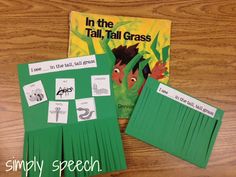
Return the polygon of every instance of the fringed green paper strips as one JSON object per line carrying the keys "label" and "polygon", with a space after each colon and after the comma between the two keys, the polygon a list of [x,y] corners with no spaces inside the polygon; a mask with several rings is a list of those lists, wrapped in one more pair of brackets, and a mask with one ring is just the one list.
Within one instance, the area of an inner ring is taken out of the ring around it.
{"label": "fringed green paper strips", "polygon": [[194,98],[157,81],[150,77],[147,81],[139,98],[131,117],[131,119],[126,130],[126,133],[152,145],[190,162],[200,167],[206,167],[219,129],[221,124],[221,120],[223,116],[223,111],[217,108],[213,107]]}
{"label": "fringed green paper strips", "polygon": [[52,165],[54,160],[62,160],[62,145],[61,147],[62,141],[62,128],[58,127],[59,128],[52,127],[54,128],[48,128],[32,131],[27,131],[25,132],[24,141],[24,153],[23,158],[26,163],[27,160],[27,162],[36,160],[38,162],[42,165],[43,165],[42,171],[41,173],[37,166],[36,171],[28,169],[22,170],[22,177],[35,177],[43,176],[58,177],[59,175],[59,171],[53,171],[53,169]]}
{"label": "fringed green paper strips", "polygon": [[[112,67],[107,60],[107,55],[94,55],[82,57],[57,60],[28,64],[23,64],[18,66],[22,106],[25,130],[24,151],[24,161],[31,161],[35,159],[44,162],[43,171],[32,169],[28,171],[23,171],[21,176],[37,177],[35,176],[56,177],[61,175],[61,171],[58,167],[60,162],[64,162],[68,165],[70,161],[75,163],[70,165],[71,169],[67,165],[64,170],[65,176],[89,176],[114,171],[126,169],[126,165],[116,112],[110,75]],[[87,161],[94,161],[95,165],[89,169],[85,164],[83,169],[81,165],[76,168],[76,163],[83,163]]]}
{"label": "fringed green paper strips", "polygon": [[[88,123],[88,121],[82,123],[77,125],[72,125],[68,126],[63,129],[63,137],[71,137],[69,138],[65,138],[63,145],[64,153],[64,160],[68,160],[73,159],[75,162],[81,160],[83,161],[88,160],[94,160],[99,159],[100,163],[95,163],[93,171],[89,170],[88,172],[76,170],[71,172],[68,168],[65,172],[65,176],[69,177],[73,177],[80,176],[80,177],[87,176],[91,176],[106,172],[110,172],[115,171],[118,169],[125,169],[126,167],[124,160],[124,156],[120,134],[118,131],[113,131],[119,128],[117,122],[112,120],[106,120],[108,123],[104,124],[103,120],[99,120],[90,121],[93,123]],[[77,148],[77,151],[73,150]],[[77,134],[74,133],[77,132]]]}

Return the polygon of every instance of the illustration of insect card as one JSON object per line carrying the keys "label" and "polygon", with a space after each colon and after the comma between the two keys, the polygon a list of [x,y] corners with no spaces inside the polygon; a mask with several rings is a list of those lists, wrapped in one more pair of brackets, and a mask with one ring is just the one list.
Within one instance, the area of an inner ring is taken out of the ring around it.
{"label": "illustration of insect card", "polygon": [[47,97],[42,83],[40,79],[39,81],[34,82],[24,86],[23,88],[28,105],[31,106],[41,103],[47,100]]}
{"label": "illustration of insect card", "polygon": [[83,121],[96,119],[97,118],[96,113],[96,109],[95,100],[92,96],[91,98],[87,98],[79,99],[76,100],[76,108],[78,121]]}
{"label": "illustration of insect card", "polygon": [[109,75],[93,75],[95,76],[91,76],[91,82],[92,92],[92,96],[110,96],[111,92],[110,94],[110,79]]}
{"label": "illustration of insect card", "polygon": [[75,79],[71,78],[59,78],[57,79],[56,80],[55,95],[55,99],[58,100],[68,100],[75,99]]}
{"label": "illustration of insect card", "polygon": [[48,123],[67,123],[68,115],[68,102],[61,102],[53,101],[49,101],[48,112]]}

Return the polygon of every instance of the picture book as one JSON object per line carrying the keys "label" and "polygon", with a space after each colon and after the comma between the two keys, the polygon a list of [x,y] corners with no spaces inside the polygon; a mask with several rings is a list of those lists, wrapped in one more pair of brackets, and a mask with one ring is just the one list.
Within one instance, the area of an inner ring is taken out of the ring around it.
{"label": "picture book", "polygon": [[69,49],[68,56],[71,57],[82,56],[92,54],[98,54],[105,53],[109,55],[111,66],[112,64],[112,74],[113,86],[116,102],[117,113],[120,118],[129,118],[138,97],[148,76],[150,76],[157,80],[164,83],[168,83],[170,70],[169,66],[170,62],[170,36],[171,24],[170,20],[119,16],[91,14],[72,11],[70,15],[70,30]]}

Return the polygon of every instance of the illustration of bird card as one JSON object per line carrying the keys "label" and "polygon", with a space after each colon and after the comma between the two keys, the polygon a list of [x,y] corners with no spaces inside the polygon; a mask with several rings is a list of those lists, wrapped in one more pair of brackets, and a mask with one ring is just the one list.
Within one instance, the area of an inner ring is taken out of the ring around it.
{"label": "illustration of bird card", "polygon": [[68,115],[68,102],[61,102],[53,101],[49,101],[48,112],[48,123],[67,123]]}
{"label": "illustration of bird card", "polygon": [[23,88],[28,105],[31,106],[41,103],[47,100],[47,97],[42,83],[40,79],[39,81],[34,82],[24,86]]}
{"label": "illustration of bird card", "polygon": [[93,75],[95,76],[91,76],[91,80],[92,92],[92,96],[109,96],[111,95],[110,90],[110,80],[109,75]]}
{"label": "illustration of bird card", "polygon": [[92,96],[91,98],[87,98],[79,99],[76,100],[76,108],[78,121],[83,121],[96,119],[97,118],[96,113],[96,109],[95,100]]}
{"label": "illustration of bird card", "polygon": [[75,79],[71,78],[58,78],[57,80],[56,78],[55,99],[58,100],[68,100],[75,99]]}

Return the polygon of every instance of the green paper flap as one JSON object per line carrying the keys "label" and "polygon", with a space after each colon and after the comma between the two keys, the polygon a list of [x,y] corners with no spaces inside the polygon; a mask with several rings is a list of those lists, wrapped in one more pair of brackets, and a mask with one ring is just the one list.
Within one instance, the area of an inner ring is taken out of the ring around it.
{"label": "green paper flap", "polygon": [[[75,164],[79,161],[85,162],[91,159],[99,162],[99,167],[97,166],[92,171],[81,170],[69,171],[69,167],[65,168],[65,177],[84,176],[90,176],[113,171],[126,169],[126,165],[121,137],[117,117],[114,96],[112,88],[111,73],[112,67],[109,62],[106,54],[101,54],[75,58],[62,59],[36,63],[18,65],[21,99],[25,130],[24,145],[24,161],[43,160],[45,165],[42,172],[42,176],[59,177],[59,171],[52,167],[55,160],[61,161],[65,160],[68,164],[70,160]],[[22,171],[22,176],[29,176],[34,177],[39,176],[40,171],[33,169],[29,171]],[[59,102],[60,107],[55,107],[55,102]],[[88,107],[83,107],[86,103]]]}
{"label": "green paper flap", "polygon": [[[75,78],[75,99],[69,100],[62,100],[69,103],[68,114],[68,124],[78,123],[77,119],[75,101],[77,99],[92,97],[92,93],[91,76],[95,75],[108,75],[110,79],[111,67],[109,63],[105,61],[108,59],[106,55],[96,55],[97,67],[91,68],[72,70],[61,71],[42,74],[34,75],[29,76],[29,69],[28,64],[22,64],[18,65],[18,69],[20,85],[21,98],[22,102],[22,106],[24,117],[25,131],[34,130],[44,128],[57,126],[61,126],[61,124],[50,124],[47,122],[48,114],[48,101],[62,101],[60,100],[55,100],[55,80],[58,78]],[[100,96],[94,97],[95,99],[97,114],[97,119],[117,118],[115,104],[113,96],[113,91],[110,85],[111,96]],[[23,90],[23,87],[28,84],[35,82],[41,80],[47,96],[47,101],[29,107]]]}
{"label": "green paper flap", "polygon": [[223,116],[223,111],[188,95],[157,81],[150,77],[149,77],[145,85],[132,114],[131,119],[126,129],[126,133],[154,146],[159,148],[187,161],[188,161],[200,167],[206,167],[218,132],[221,125],[221,121]]}

